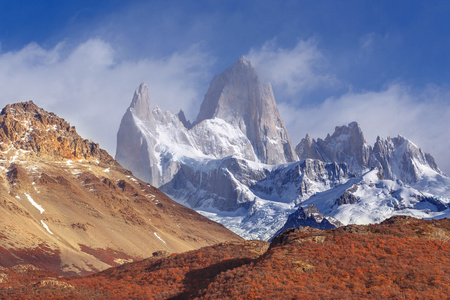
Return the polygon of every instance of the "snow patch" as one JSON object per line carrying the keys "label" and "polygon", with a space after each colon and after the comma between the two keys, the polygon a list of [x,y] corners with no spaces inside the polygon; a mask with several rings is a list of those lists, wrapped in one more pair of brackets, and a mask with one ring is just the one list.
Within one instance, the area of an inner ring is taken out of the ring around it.
{"label": "snow patch", "polygon": [[165,244],[167,243],[155,232],[154,231],[154,235]]}
{"label": "snow patch", "polygon": [[34,200],[29,194],[25,193],[25,195],[29,201],[35,208],[39,210],[41,214],[45,211],[42,207],[42,206],[35,202]]}
{"label": "snow patch", "polygon": [[47,224],[46,225],[42,219],[41,222],[41,223],[44,228],[51,234],[54,235],[53,232],[51,232]]}

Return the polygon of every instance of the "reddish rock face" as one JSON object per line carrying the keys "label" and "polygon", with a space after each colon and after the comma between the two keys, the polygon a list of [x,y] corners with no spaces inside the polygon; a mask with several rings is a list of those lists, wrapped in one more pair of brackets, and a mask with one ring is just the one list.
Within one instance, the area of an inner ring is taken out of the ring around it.
{"label": "reddish rock face", "polygon": [[52,113],[47,112],[35,105],[31,100],[27,102],[19,103],[6,106],[2,111],[0,117],[0,138],[3,143],[1,147],[5,149],[9,142],[17,149],[21,149],[27,151],[32,151],[38,156],[43,158],[60,159],[98,159],[103,162],[109,164],[114,163],[114,159],[96,143],[80,137],[77,133],[74,126],[70,126],[68,122]]}

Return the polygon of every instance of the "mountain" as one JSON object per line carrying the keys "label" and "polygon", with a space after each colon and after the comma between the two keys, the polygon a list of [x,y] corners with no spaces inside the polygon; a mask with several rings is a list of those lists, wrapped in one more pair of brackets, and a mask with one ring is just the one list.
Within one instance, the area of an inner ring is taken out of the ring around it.
{"label": "mountain", "polygon": [[450,198],[450,180],[438,167],[431,156],[405,138],[378,138],[374,146],[368,145],[361,129],[356,122],[336,127],[335,132],[324,139],[312,139],[308,134],[293,150],[287,132],[277,108],[273,94],[269,85],[262,86],[254,68],[248,59],[241,57],[235,64],[212,79],[195,122],[191,124],[180,110],[178,114],[161,110],[157,105],[151,110],[149,90],[145,83],[138,86],[132,101],[123,118],[119,129],[116,158],[124,167],[131,169],[136,176],[155,185],[175,200],[192,208],[211,219],[220,223],[246,239],[257,239],[268,240],[284,226],[291,214],[293,218],[309,205],[315,205],[321,214],[335,218],[343,224],[379,222],[393,215],[404,214],[415,216],[439,218],[445,216]]}
{"label": "mountain", "polygon": [[304,159],[308,158],[319,159],[325,162],[331,162],[346,163],[352,173],[360,175],[371,169],[376,168],[380,171],[380,175],[385,179],[397,180],[398,179],[406,183],[414,184],[425,176],[433,175],[436,176],[446,176],[438,167],[433,157],[429,154],[424,152],[417,146],[407,139],[401,136],[394,138],[389,137],[385,139],[378,137],[373,147],[366,143],[362,130],[356,122],[352,122],[346,126],[337,126],[333,134],[327,136],[324,140],[320,139],[311,139],[308,133],[305,138],[297,145],[295,149],[299,159]]}
{"label": "mountain", "polygon": [[313,158],[326,162],[333,161],[346,164],[356,176],[345,183],[327,191],[320,192],[303,202],[300,207],[315,205],[322,214],[335,218],[345,224],[360,224],[377,223],[395,215],[407,215],[420,218],[441,218],[450,216],[450,179],[438,167],[431,155],[423,152],[420,148],[407,139],[401,136],[394,138],[378,138],[373,146],[368,145],[365,140],[362,131],[355,121],[346,126],[337,126],[333,135],[329,135],[324,139],[312,139],[308,134],[296,147],[296,151],[300,159]]}
{"label": "mountain", "polygon": [[[294,206],[317,192],[326,190],[338,184],[344,183],[353,174],[349,174],[345,165],[309,160],[273,165],[261,163],[250,140],[239,128],[218,117],[197,122],[190,128],[185,127],[182,113],[177,114],[167,111],[163,111],[156,105],[149,115],[150,100],[147,85],[141,84],[136,90],[133,99],[122,120],[118,133],[116,159],[125,167],[131,169],[136,176],[157,186],[174,199],[200,212],[246,238],[268,240],[284,223],[288,214],[294,210]],[[235,68],[242,71],[255,71],[251,65],[242,66],[246,61],[241,58],[232,68],[223,73],[228,74]],[[204,99],[210,99],[208,95]]]}
{"label": "mountain", "polygon": [[379,224],[371,225],[352,225],[324,231],[307,227],[286,230],[269,243],[258,241],[245,241],[219,244],[169,256],[159,253],[147,259],[112,268],[91,276],[79,278],[60,277],[30,269],[26,271],[14,269],[0,269],[0,298],[19,298],[27,295],[34,299],[64,298],[77,299],[85,298],[156,299],[294,299],[378,299],[383,298],[406,299],[446,299],[450,293],[450,263],[448,256],[450,249],[450,219],[436,220],[421,220],[408,217],[393,217]]}
{"label": "mountain", "polygon": [[193,125],[187,121],[182,111],[178,114],[162,111],[156,106],[151,112],[148,86],[144,82],[136,89],[133,99],[122,119],[117,136],[116,160],[135,173],[138,177],[158,187],[170,181],[181,165],[177,161],[179,157],[188,157],[196,160],[213,158],[220,159],[231,155],[253,161],[271,164],[278,164],[298,160],[284,124],[278,111],[270,84],[262,86],[253,66],[247,58],[241,57],[234,65],[213,79],[200,109],[197,119]]}
{"label": "mountain", "polygon": [[30,101],[5,106],[0,115],[0,213],[2,220],[0,224],[0,267],[29,264],[60,274],[75,275],[90,273],[149,256],[155,251],[181,252],[224,241],[237,241],[242,239],[222,226],[173,201],[156,188],[136,178],[96,144],[79,136],[74,127],[59,117],[40,108]]}

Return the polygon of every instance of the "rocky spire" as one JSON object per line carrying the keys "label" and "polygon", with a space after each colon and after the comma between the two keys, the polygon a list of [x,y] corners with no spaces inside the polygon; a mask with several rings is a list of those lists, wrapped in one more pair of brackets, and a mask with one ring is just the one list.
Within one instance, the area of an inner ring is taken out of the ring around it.
{"label": "rocky spire", "polygon": [[200,109],[196,122],[199,123],[206,119],[219,118],[224,120],[228,123],[239,128],[248,138],[251,142],[257,156],[262,163],[274,164],[288,162],[296,160],[296,156],[285,127],[278,110],[271,86],[267,84],[263,86],[260,82],[255,69],[250,60],[244,57],[240,57],[234,65],[219,75],[214,77],[210,85]]}
{"label": "rocky spire", "polygon": [[362,131],[357,122],[353,122],[343,126],[336,126],[334,133],[330,137],[329,133],[324,140],[320,139],[320,138],[316,141],[308,139],[308,136],[299,143],[296,147],[296,152],[300,159],[312,158],[316,159],[320,159],[326,162],[343,162],[347,163],[351,172],[359,174],[368,167],[370,152],[370,147],[366,145],[366,142]]}
{"label": "rocky spire", "polygon": [[296,153],[298,156],[300,160],[308,158],[315,159],[322,159],[320,155],[315,148],[316,141],[310,138],[312,137],[308,134],[306,134],[305,138],[302,139],[295,149]]}
{"label": "rocky spire", "polygon": [[152,113],[149,94],[149,88],[144,82],[140,84],[140,85],[135,91],[130,107],[130,108],[133,112],[133,114],[143,120],[149,120],[153,118]]}
{"label": "rocky spire", "polygon": [[115,159],[121,163],[125,168],[132,170],[135,175],[148,182],[154,185],[156,183],[152,178],[152,170],[151,166],[156,160],[153,153],[148,153],[147,142],[141,130],[137,124],[142,124],[151,131],[155,131],[156,123],[152,112],[149,95],[149,91],[148,86],[142,82],[135,92],[131,103],[123,117],[117,135],[117,143]]}

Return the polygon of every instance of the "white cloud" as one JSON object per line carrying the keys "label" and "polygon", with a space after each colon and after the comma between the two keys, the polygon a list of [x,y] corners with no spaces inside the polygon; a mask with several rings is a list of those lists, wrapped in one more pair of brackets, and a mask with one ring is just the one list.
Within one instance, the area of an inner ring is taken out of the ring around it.
{"label": "white cloud", "polygon": [[247,55],[254,65],[263,82],[270,82],[276,91],[278,95],[283,94],[287,96],[293,96],[299,93],[307,92],[317,88],[336,84],[337,80],[325,71],[327,68],[327,62],[325,58],[318,48],[314,40],[310,39],[306,41],[299,41],[295,47],[291,49],[279,48],[274,40],[267,42],[259,49],[251,49],[248,55]]}
{"label": "white cloud", "polygon": [[159,104],[160,107],[176,112],[181,108],[185,111],[188,117],[196,114],[203,96],[198,85],[209,79],[209,71],[212,61],[209,55],[202,51],[201,46],[193,46],[185,51],[162,58],[133,61],[121,59],[111,45],[100,39],[91,39],[71,49],[66,43],[61,43],[50,49],[44,49],[36,43],[31,43],[19,51],[0,53],[0,103],[2,107],[9,103],[31,100],[48,111],[53,111],[77,127],[78,132],[84,137],[93,139],[109,151],[112,156],[115,152],[116,133],[122,117],[131,101],[135,88],[144,80],[149,86],[152,105]]}
{"label": "white cloud", "polygon": [[377,136],[385,137],[389,136],[393,137],[399,134],[409,139],[427,152],[433,155],[441,169],[450,175],[450,162],[448,158],[448,149],[450,149],[450,105],[447,101],[450,91],[437,88],[432,86],[421,92],[414,91],[410,88],[401,84],[394,84],[383,90],[378,92],[371,91],[358,93],[350,92],[337,98],[329,98],[318,106],[303,109],[283,103],[278,106],[288,129],[294,146],[309,132],[313,138],[325,138],[327,133],[333,134],[335,126],[348,124],[353,121],[357,121],[361,127],[369,144],[373,144]]}

